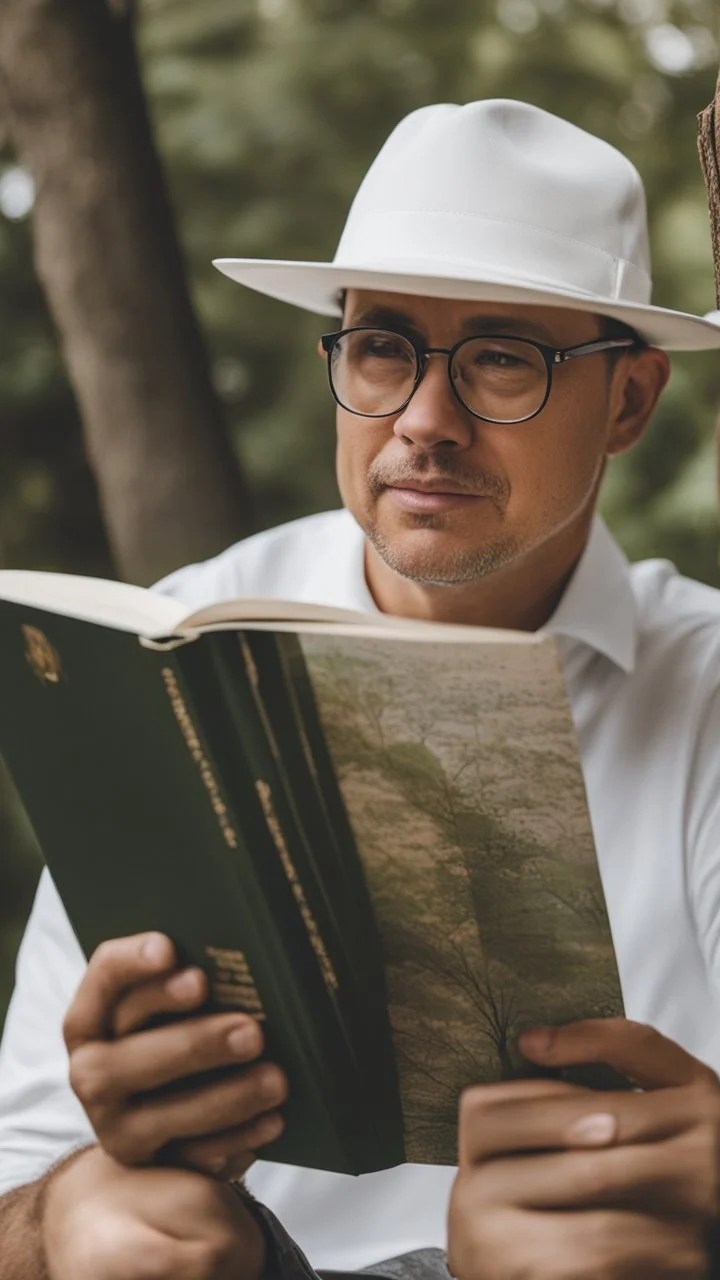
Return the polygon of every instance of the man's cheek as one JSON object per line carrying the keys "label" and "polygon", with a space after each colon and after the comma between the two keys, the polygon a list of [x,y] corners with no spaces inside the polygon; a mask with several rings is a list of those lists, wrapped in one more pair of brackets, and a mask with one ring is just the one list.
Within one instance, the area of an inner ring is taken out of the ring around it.
{"label": "man's cheek", "polygon": [[566,448],[553,448],[529,458],[526,465],[515,468],[509,478],[509,499],[505,513],[507,521],[519,525],[561,526],[582,511],[592,496],[597,480],[596,460],[579,455],[570,445]]}
{"label": "man's cheek", "polygon": [[336,454],[336,466],[338,483],[342,492],[352,493],[357,498],[370,494],[369,474],[375,455],[367,446],[367,442],[348,437],[343,433],[339,433]]}
{"label": "man's cheek", "polygon": [[367,476],[368,465],[362,458],[354,456],[345,449],[338,448],[336,464],[336,471],[339,490],[344,505],[354,514],[367,511],[370,501],[370,493]]}

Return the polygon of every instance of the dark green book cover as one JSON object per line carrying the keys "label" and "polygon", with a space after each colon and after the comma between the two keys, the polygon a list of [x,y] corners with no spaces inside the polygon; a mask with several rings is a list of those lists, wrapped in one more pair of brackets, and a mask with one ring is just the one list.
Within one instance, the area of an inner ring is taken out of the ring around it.
{"label": "dark green book cover", "polygon": [[242,742],[259,778],[275,777],[274,796],[281,828],[293,845],[297,872],[323,937],[333,938],[340,979],[338,1001],[342,1008],[350,1008],[363,1072],[376,1097],[385,1094],[395,1073],[392,1038],[376,1034],[378,1007],[386,1008],[386,987],[381,945],[360,859],[324,737],[300,643],[295,635],[247,631],[218,636],[212,650],[222,679],[224,704],[232,715],[237,741]]}
{"label": "dark green book cover", "polygon": [[290,1083],[285,1132],[262,1158],[345,1172],[366,1172],[403,1162],[455,1163],[457,1102],[464,1087],[518,1074],[514,1040],[524,1025],[620,1014],[622,1000],[591,834],[578,751],[555,643],[548,637],[377,620],[277,602],[228,602],[184,620],[178,605],[123,585],[0,572],[0,745],[85,953],[105,938],[158,928],[173,937],[184,959],[207,969],[216,1008],[241,1007],[262,1020],[270,1056],[286,1069]]}
{"label": "dark green book cover", "polygon": [[[202,688],[196,677],[198,663],[213,674],[208,651],[220,637],[204,636],[193,645],[165,652],[142,647],[133,635],[0,601],[0,684],[2,749],[82,947],[89,956],[102,939],[158,928],[176,941],[185,962],[201,965],[209,974],[216,1007],[240,1007],[262,1019],[270,1057],[287,1067],[293,1084],[285,1132],[266,1157],[356,1173],[402,1160],[399,1107],[394,1102],[390,1076],[383,1096],[369,1094],[353,1047],[353,1029],[337,1015],[341,995],[332,947],[318,930],[312,939],[275,846],[249,767],[225,749],[230,737],[210,681]],[[383,1005],[373,1027],[377,1038],[390,1033]],[[343,1001],[346,1020],[353,1014],[350,1002]]]}

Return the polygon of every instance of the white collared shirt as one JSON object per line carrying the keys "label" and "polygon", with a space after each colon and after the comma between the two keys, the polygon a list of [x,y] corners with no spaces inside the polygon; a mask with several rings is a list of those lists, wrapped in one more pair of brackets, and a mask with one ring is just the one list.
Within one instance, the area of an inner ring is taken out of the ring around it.
{"label": "white collared shirt", "polygon": [[[681,577],[668,562],[650,561],[630,567],[598,518],[583,556],[547,630],[559,636],[568,691],[579,736],[590,809],[628,1016],[651,1024],[720,1071],[720,592]],[[84,970],[84,959],[50,878],[45,871],[19,955],[16,986],[0,1051],[0,1193],[40,1176],[56,1159],[94,1138],[87,1119],[69,1087],[61,1024]],[[353,1269],[420,1247],[444,1247],[446,1210],[453,1170],[411,1165],[357,1178],[258,1162],[248,1179],[256,1195],[274,1210],[317,1268]],[[220,599],[241,596],[286,598],[374,611],[364,575],[364,538],[348,512],[336,511],[298,521],[244,541],[207,564],[187,567],[159,586],[192,608]]]}

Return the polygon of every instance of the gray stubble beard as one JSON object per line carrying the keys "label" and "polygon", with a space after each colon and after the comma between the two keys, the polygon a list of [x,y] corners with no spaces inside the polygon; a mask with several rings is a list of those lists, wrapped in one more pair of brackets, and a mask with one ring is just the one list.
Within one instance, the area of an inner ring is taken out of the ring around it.
{"label": "gray stubble beard", "polygon": [[[518,548],[513,538],[496,538],[476,549],[459,552],[452,556],[441,566],[437,564],[435,557],[421,555],[409,557],[398,554],[380,532],[376,523],[372,522],[365,529],[366,536],[373,547],[390,569],[406,580],[430,587],[452,587],[466,585],[484,578],[505,568],[517,558]],[[420,517],[423,521],[422,528],[433,528],[433,517]]]}

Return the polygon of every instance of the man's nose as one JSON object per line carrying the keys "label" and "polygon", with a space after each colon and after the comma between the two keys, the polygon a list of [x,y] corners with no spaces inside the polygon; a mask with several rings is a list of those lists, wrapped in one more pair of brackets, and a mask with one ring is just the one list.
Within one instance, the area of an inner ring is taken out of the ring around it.
{"label": "man's nose", "polygon": [[437,353],[428,357],[423,377],[408,405],[396,419],[393,428],[394,434],[403,441],[427,449],[442,445],[460,447],[467,447],[474,441],[474,418],[460,403],[452,391],[448,375],[447,355]]}

